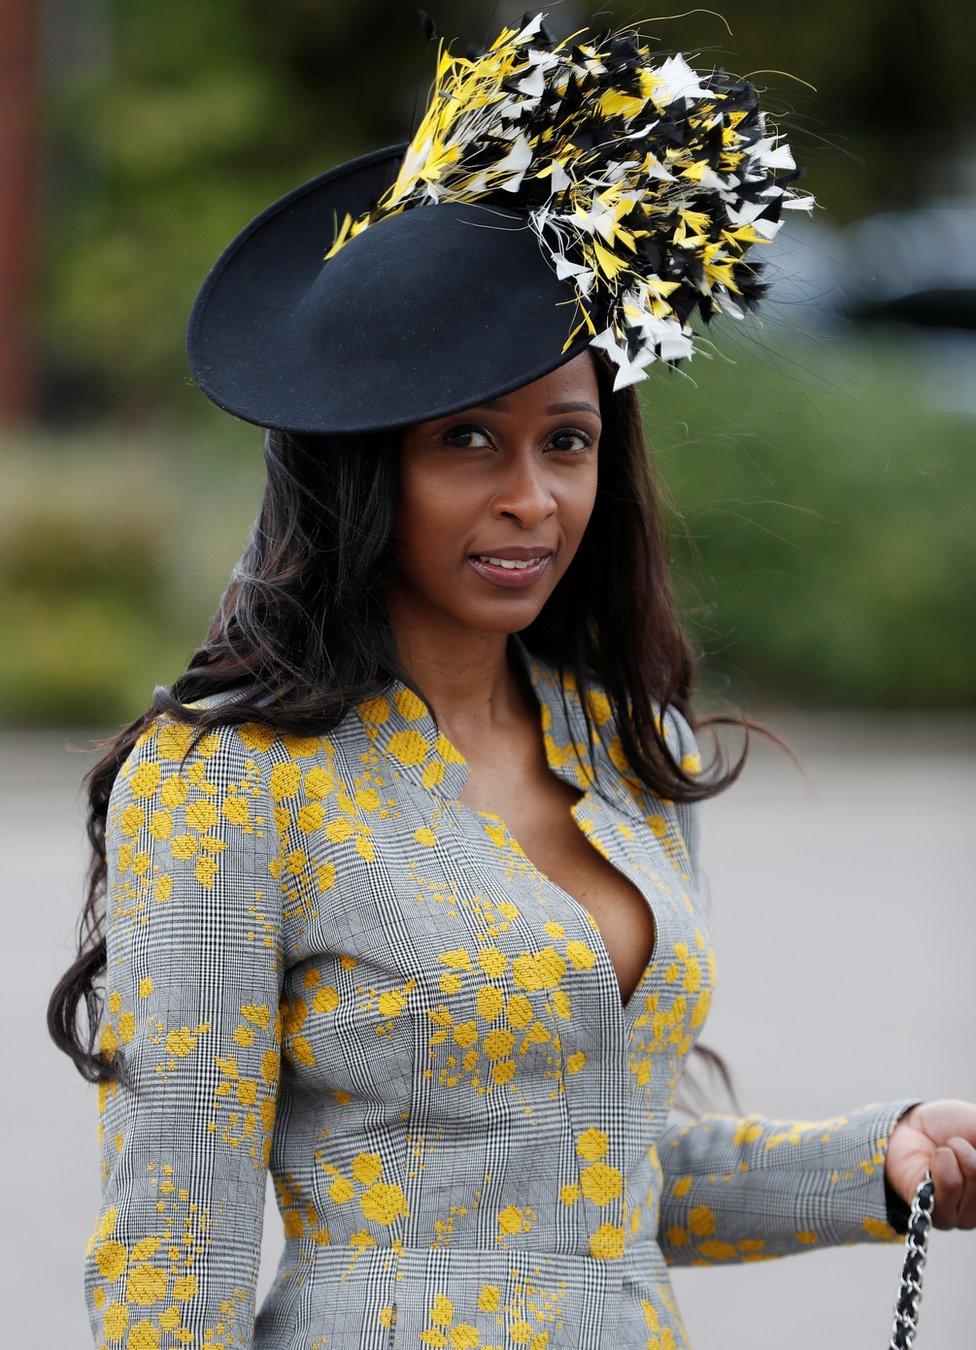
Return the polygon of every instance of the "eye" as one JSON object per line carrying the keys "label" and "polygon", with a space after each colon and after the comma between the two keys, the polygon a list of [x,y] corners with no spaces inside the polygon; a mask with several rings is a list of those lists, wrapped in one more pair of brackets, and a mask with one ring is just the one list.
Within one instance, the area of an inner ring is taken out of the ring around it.
{"label": "eye", "polygon": [[444,434],[443,438],[446,443],[460,445],[464,448],[484,448],[469,441],[463,442],[456,439],[458,437],[487,436],[484,428],[473,425],[465,424],[453,428]]}
{"label": "eye", "polygon": [[552,439],[554,443],[566,438],[575,439],[583,443],[577,448],[564,445],[556,446],[557,451],[581,454],[593,444],[592,438],[582,430],[570,428],[556,433]]}

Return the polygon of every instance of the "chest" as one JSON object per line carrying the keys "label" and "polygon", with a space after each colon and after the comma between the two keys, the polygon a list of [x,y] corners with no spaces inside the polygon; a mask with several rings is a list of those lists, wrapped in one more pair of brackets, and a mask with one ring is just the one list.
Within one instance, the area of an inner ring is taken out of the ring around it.
{"label": "chest", "polygon": [[650,961],[656,943],[655,918],[640,889],[594,843],[593,836],[583,831],[574,811],[585,794],[542,767],[519,781],[499,782],[499,777],[470,775],[461,794],[461,804],[502,817],[507,831],[539,874],[554,883],[593,917],[612,963],[623,1003],[630,999]]}
{"label": "chest", "polygon": [[381,1103],[401,1119],[425,1111],[432,1126],[453,1128],[472,1111],[507,1103],[528,1129],[539,1127],[560,1100],[585,1130],[597,1102],[613,1097],[599,1112],[638,1109],[665,1113],[684,1059],[704,1022],[714,979],[708,929],[693,889],[674,816],[665,803],[643,815],[593,787],[583,792],[547,769],[540,781],[484,781],[473,771],[459,793],[427,789],[424,769],[363,752],[358,772],[315,764],[292,778],[298,791],[280,819],[282,851],[272,866],[284,896],[283,1076],[315,1102],[326,1092],[341,1106],[363,1099]]}
{"label": "chest", "polygon": [[[667,840],[591,790],[563,809],[573,828],[606,869],[566,867],[559,850],[580,847],[571,835],[539,829],[510,809],[510,823],[498,814],[400,787],[385,795],[386,808],[364,811],[357,824],[340,829],[330,817],[285,854],[288,923],[283,1015],[283,1074],[318,1101],[327,1092],[341,1104],[366,1099],[415,1118],[420,1103],[432,1128],[452,1130],[471,1115],[508,1105],[531,1136],[561,1101],[581,1132],[607,1111],[666,1113],[685,1058],[705,1021],[714,977],[707,922],[670,855]],[[602,882],[617,875],[633,889],[656,929],[653,955],[642,971],[638,956],[625,971],[636,984],[626,999],[612,949],[619,933],[618,958],[639,925],[602,928],[583,900],[615,898]],[[538,847],[544,875],[509,827],[517,824]]]}

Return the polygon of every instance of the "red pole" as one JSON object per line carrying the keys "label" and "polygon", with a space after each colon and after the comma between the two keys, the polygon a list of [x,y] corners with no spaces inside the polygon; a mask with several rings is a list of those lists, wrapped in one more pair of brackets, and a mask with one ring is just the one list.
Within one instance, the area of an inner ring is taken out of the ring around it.
{"label": "red pole", "polygon": [[37,20],[35,0],[0,0],[0,421],[8,424],[28,421],[34,410],[36,366],[33,314],[40,220],[37,208]]}

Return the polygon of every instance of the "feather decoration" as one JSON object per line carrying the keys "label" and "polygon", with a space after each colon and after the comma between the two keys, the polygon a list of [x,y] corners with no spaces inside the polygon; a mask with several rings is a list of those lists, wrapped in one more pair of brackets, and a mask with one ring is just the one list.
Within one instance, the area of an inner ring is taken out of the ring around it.
{"label": "feather decoration", "polygon": [[674,366],[695,353],[694,313],[707,325],[716,311],[740,318],[764,295],[763,263],[745,259],[752,246],[769,245],[781,226],[783,209],[810,210],[817,203],[791,186],[800,176],[789,147],[769,125],[752,83],[721,70],[697,72],[678,53],[656,63],[637,29],[627,27],[594,35],[583,29],[556,43],[545,29],[545,11],[524,16],[520,28],[503,28],[490,47],[466,56],[451,55],[438,41],[436,73],[428,104],[403,158],[397,177],[368,212],[342,221],[325,259],[377,220],[401,211],[446,202],[494,202],[524,214],[558,277],[572,280],[578,310],[564,352],[584,327],[617,367],[614,390],[647,378],[645,367],[658,360]]}

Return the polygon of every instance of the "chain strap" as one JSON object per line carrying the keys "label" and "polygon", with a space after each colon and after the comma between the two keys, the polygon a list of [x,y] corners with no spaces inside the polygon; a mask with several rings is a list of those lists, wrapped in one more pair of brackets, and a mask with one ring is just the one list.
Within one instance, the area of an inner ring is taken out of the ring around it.
{"label": "chain strap", "polygon": [[934,1205],[934,1184],[927,1170],[913,1196],[906,1237],[906,1252],[902,1269],[900,1289],[895,1311],[894,1323],[888,1350],[911,1350],[917,1330],[918,1305],[921,1297],[922,1276],[926,1260],[928,1239]]}

